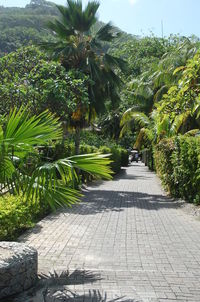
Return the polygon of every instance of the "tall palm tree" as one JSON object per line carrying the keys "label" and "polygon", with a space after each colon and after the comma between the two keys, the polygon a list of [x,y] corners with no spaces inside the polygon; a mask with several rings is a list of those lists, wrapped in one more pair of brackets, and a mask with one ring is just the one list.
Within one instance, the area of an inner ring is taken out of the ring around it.
{"label": "tall palm tree", "polygon": [[125,71],[127,66],[123,60],[108,54],[106,44],[110,42],[115,38],[119,36],[119,32],[109,23],[100,27],[95,34],[93,28],[97,21],[97,11],[100,4],[96,1],[91,1],[83,8],[82,0],[67,0],[67,6],[56,5],[60,13],[60,18],[49,22],[48,27],[53,33],[55,40],[52,42],[41,43],[40,45],[54,57],[59,60],[66,70],[73,69],[77,69],[89,77],[88,91],[89,95],[90,103],[88,108],[84,108],[80,100],[77,104],[77,112],[74,113],[73,123],[76,123],[77,133],[77,138],[79,134],[79,130],[83,124],[83,120],[87,116],[89,122],[95,114],[104,111],[105,107],[105,103],[108,99],[114,104],[119,99],[116,92],[121,83],[121,80],[115,70],[120,70]]}
{"label": "tall palm tree", "polygon": [[0,122],[0,193],[7,191],[13,194],[20,194],[26,200],[36,203],[41,201],[47,203],[52,207],[67,205],[69,206],[78,201],[81,195],[77,190],[75,190],[73,184],[77,178],[76,169],[80,169],[97,177],[107,179],[111,178],[111,171],[108,165],[110,162],[107,156],[99,154],[80,155],[58,160],[54,162],[41,162],[39,151],[41,147],[53,140],[58,140],[62,138],[62,133],[59,122],[54,116],[47,112],[42,113],[38,116],[28,116],[25,110],[20,109],[18,112],[15,108],[8,117],[4,116]]}

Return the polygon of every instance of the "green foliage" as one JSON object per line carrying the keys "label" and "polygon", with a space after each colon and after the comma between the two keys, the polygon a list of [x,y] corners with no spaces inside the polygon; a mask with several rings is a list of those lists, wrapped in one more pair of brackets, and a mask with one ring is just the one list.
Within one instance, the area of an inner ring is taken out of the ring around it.
{"label": "green foliage", "polygon": [[[80,136],[81,145],[82,144],[87,144],[91,146],[94,146],[98,148],[103,145],[105,145],[109,144],[109,139],[106,138],[101,135],[101,133],[97,132],[97,133],[92,131],[82,130]],[[113,142],[114,144],[114,141]]]}
{"label": "green foliage", "polygon": [[108,166],[110,162],[106,155],[97,154],[93,154],[77,156],[73,156],[69,158],[62,158],[55,161],[48,160],[42,163],[38,149],[52,141],[60,140],[62,135],[61,129],[57,119],[48,112],[44,112],[37,116],[29,116],[26,111],[21,109],[14,109],[9,116],[4,118],[1,122],[0,135],[0,182],[3,186],[2,190],[6,189],[17,195],[23,194],[24,200],[30,200],[34,203],[43,202],[50,205],[54,209],[59,206],[70,206],[78,201],[81,195],[78,191],[74,190],[74,183],[78,180],[77,169],[81,169],[85,172],[100,178],[111,179],[110,170]]}
{"label": "green foliage", "polygon": [[[132,103],[122,115],[121,125],[122,129],[121,134],[126,133],[128,129],[134,131],[139,131],[135,126],[136,122],[141,127],[146,127],[148,123],[144,123],[144,118],[140,117],[146,113],[146,119],[150,118],[151,122],[148,127],[148,130],[152,130],[154,144],[165,137],[169,137],[178,133],[184,133],[192,129],[198,129],[200,123],[198,114],[200,106],[198,94],[199,86],[199,80],[198,76],[199,72],[199,55],[197,51],[199,44],[198,39],[179,37],[170,37],[169,39],[157,40],[152,37],[145,40],[151,45],[150,49],[145,43],[145,51],[150,51],[146,58],[142,58],[138,63],[141,67],[144,61],[143,70],[134,75],[130,75],[130,81],[125,89],[126,93],[124,94],[125,100],[122,101],[123,107],[128,100]],[[131,53],[131,49],[134,49],[134,44],[130,42],[127,46],[127,52],[124,51],[124,55],[130,51],[128,57],[134,61],[135,52]],[[139,120],[135,115],[139,110]],[[152,45],[156,48],[151,52]],[[157,48],[160,42],[160,50]],[[138,53],[141,50],[139,46]],[[140,135],[142,138],[143,131]],[[121,48],[118,51],[120,54]],[[128,90],[129,96],[127,94]]]}
{"label": "green foliage", "polygon": [[100,147],[99,151],[104,154],[112,154],[110,155],[111,163],[111,168],[112,170],[115,174],[119,172],[120,171],[122,166],[127,166],[128,164],[128,151],[122,148],[114,146],[110,148],[105,146],[101,146],[103,147]]}
{"label": "green foliage", "polygon": [[200,107],[199,102],[200,92],[199,88],[200,76],[200,54],[198,51],[192,59],[188,60],[185,66],[176,69],[174,73],[179,75],[179,80],[177,84],[172,86],[168,91],[168,93],[164,95],[160,103],[156,105],[157,109],[156,109],[161,118],[167,114],[170,122],[172,126],[176,133],[184,133],[189,131],[200,127]]}
{"label": "green foliage", "polygon": [[26,105],[32,113],[38,114],[47,109],[54,113],[62,120],[70,119],[71,115],[80,107],[80,101],[83,106],[87,107],[89,103],[87,85],[88,78],[78,71],[70,70],[67,74],[63,67],[58,63],[51,61],[35,47],[28,47],[19,50],[0,59],[0,114],[8,113],[14,106],[18,108],[22,105]]}
{"label": "green foliage", "polygon": [[7,194],[0,197],[0,240],[11,240],[16,238],[19,233],[30,227],[32,227],[36,221],[49,212],[49,208],[43,204],[38,203],[38,204],[34,206],[29,202],[25,202],[21,196],[15,196]]}
{"label": "green foliage", "polygon": [[122,148],[120,149],[121,157],[121,166],[124,167],[128,166],[129,162],[129,157],[128,150]]}
{"label": "green foliage", "polygon": [[[85,144],[81,144],[80,147],[80,155],[98,153],[106,154],[110,154],[111,164],[111,168],[114,173],[118,173],[119,172],[121,167],[124,166],[128,166],[128,151],[120,146],[115,144],[115,146],[113,143],[112,147],[100,146],[98,149],[97,147]],[[66,141],[65,144],[60,143],[52,144],[41,149],[40,154],[41,158],[45,160],[47,160],[51,162],[57,160],[58,160],[64,157],[70,157],[75,155],[75,151],[74,144],[69,142],[70,141]],[[80,170],[80,174],[82,178],[83,183],[84,182],[88,180],[88,176]]]}
{"label": "green foliage", "polygon": [[[53,35],[45,30],[45,27],[48,22],[58,17],[59,13],[54,2],[40,0],[32,1],[24,8],[14,7],[6,7],[0,6],[0,56],[10,52],[16,51],[19,47],[31,45],[38,42],[45,41],[54,41],[54,35]],[[128,33],[123,32],[121,37],[116,38],[115,44],[117,49],[119,44],[127,40],[132,38],[132,36],[127,34]],[[97,23],[92,26],[92,32],[96,33],[103,24],[103,23],[98,21]],[[109,43],[104,43],[105,51],[110,47]]]}
{"label": "green foliage", "polygon": [[[129,68],[125,76],[121,75],[124,80],[125,84],[121,91],[120,96],[122,101],[120,103],[120,111],[123,112],[129,108],[134,106],[136,111],[142,111],[147,114],[151,111],[155,100],[159,100],[168,89],[168,84],[174,69],[183,64],[184,60],[174,60],[179,57],[186,58],[185,51],[185,47],[181,52],[181,46],[185,45],[189,39],[181,37],[173,36],[162,39],[151,36],[149,37],[133,37],[121,44],[117,48],[113,47],[110,51],[114,55],[124,59],[128,62]],[[191,40],[192,47],[198,43]]]}
{"label": "green foliage", "polygon": [[44,26],[46,23],[57,15],[55,4],[48,5],[50,4],[44,1],[43,5],[28,6],[28,4],[26,8],[8,8],[0,7],[0,57],[8,53],[15,51],[23,46],[31,45],[40,41],[53,40],[53,36],[45,31]]}
{"label": "green foliage", "polygon": [[136,76],[140,75],[144,71],[146,71],[146,66],[158,61],[163,55],[166,51],[168,47],[168,41],[152,36],[150,37],[142,37],[144,38],[136,37],[132,37],[128,40],[123,43],[120,43],[120,47],[114,47],[109,50],[117,56],[124,58],[128,62],[130,67],[129,71],[130,71],[131,75]]}
{"label": "green foliage", "polygon": [[156,146],[154,154],[155,163],[156,171],[161,179],[163,184],[167,191],[176,196],[177,188],[177,187],[174,181],[173,174],[173,165],[171,160],[172,154],[174,150],[175,147],[173,139],[164,139]]}
{"label": "green foliage", "polygon": [[40,45],[43,50],[48,51],[52,57],[60,61],[67,71],[71,69],[75,69],[80,71],[84,74],[88,76],[90,80],[88,84],[89,98],[90,102],[89,107],[84,110],[80,107],[78,111],[78,117],[76,115],[76,122],[79,118],[83,118],[87,113],[90,121],[94,114],[94,112],[98,114],[105,111],[105,105],[106,101],[111,103],[116,106],[119,101],[118,92],[119,87],[122,82],[116,71],[125,71],[126,67],[126,64],[123,60],[108,53],[104,46],[104,43],[112,42],[120,33],[109,23],[100,27],[96,32],[92,31],[92,27],[97,23],[97,13],[100,3],[91,0],[84,8],[82,1],[67,0],[66,6],[56,5],[61,17],[49,22],[48,26],[55,38],[55,42],[41,42]]}
{"label": "green foliage", "polygon": [[169,192],[174,196],[183,198],[192,202],[199,203],[200,191],[199,192],[200,184],[200,139],[197,137],[192,137],[180,136],[172,139],[162,140],[157,146],[155,152],[155,159],[156,169],[164,185]]}

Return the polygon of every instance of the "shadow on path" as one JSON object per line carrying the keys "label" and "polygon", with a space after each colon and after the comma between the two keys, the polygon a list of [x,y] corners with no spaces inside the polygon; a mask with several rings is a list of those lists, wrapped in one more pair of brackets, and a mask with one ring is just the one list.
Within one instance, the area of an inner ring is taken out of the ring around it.
{"label": "shadow on path", "polygon": [[110,299],[104,290],[104,294],[97,289],[88,289],[88,291],[83,291],[82,294],[79,287],[77,294],[75,285],[82,285],[88,283],[90,284],[98,281],[102,280],[100,274],[97,274],[90,271],[82,271],[76,270],[71,273],[67,271],[63,271],[61,274],[57,274],[56,272],[45,275],[40,275],[36,286],[25,292],[19,295],[14,297],[6,298],[6,300],[2,300],[2,302],[68,302],[66,301],[73,302],[71,301],[80,302],[113,302],[117,301],[126,302],[139,302],[139,300],[131,299],[126,299],[126,297],[117,297]]}
{"label": "shadow on path", "polygon": [[86,193],[83,201],[79,204],[71,209],[62,210],[63,213],[67,213],[72,212],[73,214],[88,215],[93,215],[104,212],[113,211],[119,212],[124,210],[124,209],[137,207],[136,208],[149,210],[154,211],[161,209],[177,208],[178,204],[171,199],[165,196],[161,195],[154,195],[145,193],[120,191],[93,190]]}

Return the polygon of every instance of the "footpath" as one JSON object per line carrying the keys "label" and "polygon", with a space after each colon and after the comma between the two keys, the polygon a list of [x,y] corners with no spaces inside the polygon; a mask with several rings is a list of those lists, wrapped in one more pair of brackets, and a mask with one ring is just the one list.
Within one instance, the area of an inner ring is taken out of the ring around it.
{"label": "footpath", "polygon": [[[175,203],[165,196],[157,176],[140,163],[135,163],[122,171],[119,176],[112,181],[99,183],[87,188],[83,201],[71,209],[61,210],[47,217],[37,224],[35,228],[21,236],[19,240],[37,248],[39,256],[39,273],[46,274],[51,272],[56,276],[61,274],[62,281],[57,288],[53,282],[55,298],[59,291],[60,299],[47,301],[67,301],[68,293],[75,293],[71,301],[81,302],[94,301],[133,301],[149,302],[160,301],[182,301],[187,302],[200,301],[200,221],[184,213]],[[67,280],[63,277],[68,270],[69,274]],[[40,301],[33,299],[29,301]]]}

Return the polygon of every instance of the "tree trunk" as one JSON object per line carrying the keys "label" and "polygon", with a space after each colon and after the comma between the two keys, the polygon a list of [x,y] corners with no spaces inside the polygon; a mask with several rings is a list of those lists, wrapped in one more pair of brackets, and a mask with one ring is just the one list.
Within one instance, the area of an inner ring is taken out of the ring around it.
{"label": "tree trunk", "polygon": [[75,131],[75,155],[79,155],[80,149],[80,129],[78,126]]}

